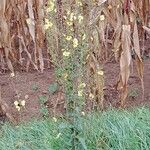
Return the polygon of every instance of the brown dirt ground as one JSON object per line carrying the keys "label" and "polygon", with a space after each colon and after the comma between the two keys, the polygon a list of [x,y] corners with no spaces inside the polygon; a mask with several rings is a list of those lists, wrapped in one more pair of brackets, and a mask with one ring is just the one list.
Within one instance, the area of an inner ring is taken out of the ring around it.
{"label": "brown dirt ground", "polygon": [[[150,103],[150,60],[148,59],[149,60],[144,60],[144,91],[144,99],[142,99],[142,91],[141,82],[137,74],[136,67],[134,63],[133,66],[133,71],[131,68],[131,74],[128,83],[129,84],[128,89],[128,96],[126,102],[126,108],[131,107],[149,105]],[[109,63],[105,65],[105,72],[106,76],[105,81],[106,88],[105,93],[105,103],[108,104],[109,104],[115,107],[118,107],[119,99],[119,92],[117,91],[116,90],[114,86],[117,81],[117,77],[119,73],[119,65],[115,64],[117,63],[111,64],[113,63]]]}
{"label": "brown dirt ground", "polygon": [[[64,112],[64,106],[63,93],[61,93],[59,89],[55,94],[50,94],[48,91],[48,86],[54,82],[54,73],[53,69],[48,69],[50,70],[45,70],[43,74],[37,73],[38,72],[26,73],[22,72],[17,72],[15,77],[10,77],[10,74],[1,74],[0,77],[0,85],[2,89],[1,93],[2,101],[7,103],[9,107],[9,113],[13,116],[18,120],[22,121],[26,120],[30,120],[32,118],[38,118],[42,116],[42,115],[39,110],[40,110],[41,106],[39,101],[39,97],[43,95],[48,96],[48,102],[45,104],[48,106],[50,114],[53,116],[59,114],[59,115]],[[150,99],[150,61],[149,59],[144,61],[145,70],[144,73],[145,98],[142,101],[142,92],[140,81],[137,75],[135,69],[133,74],[132,72],[129,81],[129,95],[126,101],[126,107],[133,107],[138,106],[149,105]],[[110,105],[114,107],[118,107],[119,98],[119,94],[114,87],[116,83],[118,74],[119,72],[119,68],[118,64],[114,63],[110,62],[112,63],[107,63],[104,68],[105,74],[105,96],[104,94],[105,100],[105,106],[109,106]],[[28,95],[28,98],[26,100],[26,106],[19,112],[15,109],[14,101],[18,99],[16,95],[20,95],[19,99],[24,100],[26,95]],[[56,106],[57,103],[57,108]]]}

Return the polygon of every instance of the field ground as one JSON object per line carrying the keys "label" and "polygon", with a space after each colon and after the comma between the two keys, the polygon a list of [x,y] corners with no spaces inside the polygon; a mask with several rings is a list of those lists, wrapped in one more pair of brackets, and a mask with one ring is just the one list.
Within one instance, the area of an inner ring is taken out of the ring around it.
{"label": "field ground", "polygon": [[[50,94],[48,91],[49,86],[53,83],[54,83],[54,71],[49,69],[50,70],[45,70],[43,74],[42,74],[35,72],[28,73],[22,72],[23,73],[17,72],[15,77],[10,77],[10,74],[2,74],[0,77],[0,83],[2,90],[2,101],[6,102],[10,108],[9,107],[10,114],[11,114],[18,120],[24,121],[25,120],[29,120],[32,118],[37,118],[41,117],[40,109],[41,110],[42,109],[39,101],[40,97],[44,96],[48,98],[46,104],[49,110],[51,116],[52,115],[53,116],[59,114],[59,115],[64,112],[64,101],[63,94],[61,91],[57,90],[54,94]],[[126,102],[126,107],[133,107],[138,106],[149,105],[150,99],[150,63],[149,59],[144,61],[144,65],[145,69],[144,73],[145,95],[145,97],[143,101],[142,98],[142,91],[139,78],[138,77],[136,73],[131,73],[131,76],[129,82],[129,95]],[[117,78],[119,71],[119,66],[115,63],[110,62],[112,63],[107,63],[104,68],[105,76],[105,107],[111,106],[116,107],[118,107],[119,99],[119,95],[117,90],[116,92],[115,86],[117,79]],[[25,109],[22,109],[19,114],[15,108],[14,101],[18,99],[16,95],[19,95],[19,99],[23,100],[27,94],[26,104]],[[134,72],[136,72],[135,69]]]}

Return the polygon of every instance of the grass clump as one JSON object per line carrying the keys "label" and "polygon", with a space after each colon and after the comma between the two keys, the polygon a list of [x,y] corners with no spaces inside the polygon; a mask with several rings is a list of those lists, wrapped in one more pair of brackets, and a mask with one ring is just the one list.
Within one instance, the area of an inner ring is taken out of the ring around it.
{"label": "grass clump", "polygon": [[[83,148],[89,150],[143,150],[150,150],[150,108],[137,108],[133,110],[121,110],[111,109],[105,112],[101,113],[94,113],[81,117],[80,128],[81,133],[78,134],[83,138],[79,140],[81,143]],[[69,123],[62,119],[58,120],[54,119],[50,119],[38,121],[33,121],[29,123],[20,125],[21,126],[13,127],[9,124],[5,124],[2,128],[0,132],[0,150],[18,150],[16,149],[25,150],[71,150],[71,142],[70,138],[71,132],[69,125]]]}

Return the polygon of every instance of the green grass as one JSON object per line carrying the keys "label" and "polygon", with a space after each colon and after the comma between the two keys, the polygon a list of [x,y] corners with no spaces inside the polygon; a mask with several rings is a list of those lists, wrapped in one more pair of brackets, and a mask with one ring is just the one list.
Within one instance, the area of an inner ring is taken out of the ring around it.
{"label": "green grass", "polygon": [[[77,125],[80,125],[80,131],[81,129],[80,135],[82,138],[81,142],[83,145],[85,140],[85,147],[87,147],[87,150],[149,150],[150,148],[150,108],[135,108],[137,109],[126,111],[117,110],[113,109],[102,113],[97,113],[89,114],[81,119],[81,122]],[[71,145],[70,130],[66,128],[68,124],[63,119],[56,122],[50,118],[49,120],[33,121],[29,123],[20,125],[21,126],[14,127],[8,124],[5,124],[0,131],[0,150],[71,150]]]}

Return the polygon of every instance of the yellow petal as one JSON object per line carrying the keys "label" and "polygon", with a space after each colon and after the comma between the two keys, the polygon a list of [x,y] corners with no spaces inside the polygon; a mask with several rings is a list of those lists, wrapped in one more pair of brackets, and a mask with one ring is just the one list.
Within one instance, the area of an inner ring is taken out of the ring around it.
{"label": "yellow petal", "polygon": [[66,80],[68,76],[67,72],[66,74],[65,72],[63,76],[65,80]]}
{"label": "yellow petal", "polygon": [[16,106],[16,108],[19,112],[21,108],[20,107],[20,106]]}
{"label": "yellow petal", "polygon": [[85,112],[82,111],[81,113],[84,117],[85,116]]}
{"label": "yellow petal", "polygon": [[81,23],[83,19],[83,16],[81,15],[78,16],[79,23]]}
{"label": "yellow petal", "polygon": [[53,25],[54,24],[47,19],[45,19],[45,23],[44,28],[46,30],[52,27]]}
{"label": "yellow petal", "polygon": [[66,20],[68,18],[65,16],[62,17]]}
{"label": "yellow petal", "polygon": [[18,100],[17,102],[16,100],[14,103],[15,106],[18,106],[19,104]]}
{"label": "yellow petal", "polygon": [[22,106],[25,106],[26,101],[24,100],[22,100],[21,103]]}
{"label": "yellow petal", "polygon": [[71,14],[70,13],[70,10],[67,10],[67,15]]}
{"label": "yellow petal", "polygon": [[85,83],[81,83],[79,86],[79,88],[85,88],[86,86],[86,84]]}
{"label": "yellow petal", "polygon": [[101,70],[97,72],[97,74],[103,76],[104,74],[105,73]]}
{"label": "yellow petal", "polygon": [[82,2],[79,1],[77,2],[79,6],[83,6]]}
{"label": "yellow petal", "polygon": [[57,122],[57,118],[53,117],[54,122]]}
{"label": "yellow petal", "polygon": [[94,96],[91,92],[89,95],[89,98],[93,99],[94,97]]}
{"label": "yellow petal", "polygon": [[68,57],[70,54],[70,52],[65,51],[63,52],[63,56],[64,56]]}
{"label": "yellow petal", "polygon": [[72,26],[73,24],[73,22],[69,21],[66,22],[68,26]]}
{"label": "yellow petal", "polygon": [[70,41],[72,38],[72,36],[67,36],[66,39],[68,41]]}
{"label": "yellow petal", "polygon": [[79,39],[75,38],[73,40],[73,46],[75,49],[78,45],[78,40]]}
{"label": "yellow petal", "polygon": [[13,77],[16,75],[13,73],[11,73],[10,76]]}
{"label": "yellow petal", "polygon": [[72,12],[70,15],[70,21],[73,21],[74,15]]}
{"label": "yellow petal", "polygon": [[46,10],[48,12],[50,12],[54,10],[54,6],[55,6],[54,2],[50,1],[48,6]]}
{"label": "yellow petal", "polygon": [[81,97],[83,96],[83,90],[79,90],[81,91],[78,91],[78,96]]}
{"label": "yellow petal", "polygon": [[105,16],[103,15],[101,15],[100,18],[101,21],[104,21],[105,20]]}

